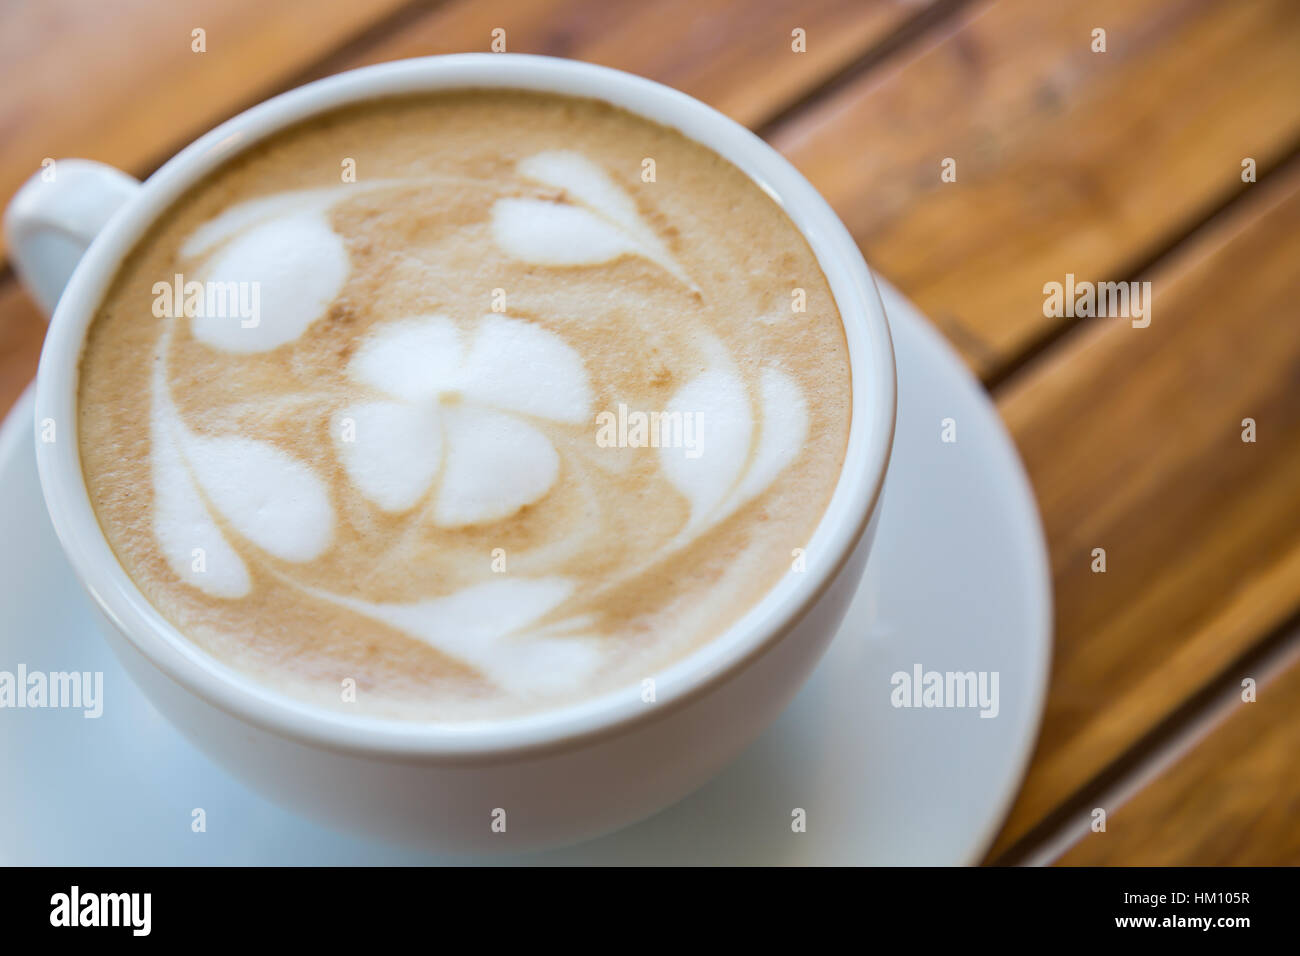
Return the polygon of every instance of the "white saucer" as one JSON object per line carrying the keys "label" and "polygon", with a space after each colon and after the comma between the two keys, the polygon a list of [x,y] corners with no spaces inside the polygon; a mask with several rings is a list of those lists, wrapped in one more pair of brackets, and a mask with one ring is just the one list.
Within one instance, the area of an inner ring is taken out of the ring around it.
{"label": "white saucer", "polygon": [[[879,530],[867,577],[831,650],[785,714],[739,760],[697,793],[648,821],[595,841],[522,859],[528,862],[576,864],[968,864],[980,860],[1009,807],[1033,745],[1047,683],[1051,618],[1046,552],[1032,494],[1015,451],[986,395],[942,339],[904,298],[881,284],[897,350],[899,390],[897,437]],[[70,865],[431,863],[438,858],[324,829],[255,795],[192,747],[152,709],[112,657],[64,560],[45,513],[35,469],[32,400],[29,389],[0,430],[0,671],[103,671],[104,709],[100,719],[85,719],[80,710],[0,709],[0,863]],[[975,709],[896,709],[891,703],[891,674],[924,670],[999,672],[1000,712],[984,720]],[[956,420],[957,442],[940,441],[944,418]],[[792,809],[806,811],[806,833],[792,833]],[[193,809],[205,810],[206,832],[191,831]]]}

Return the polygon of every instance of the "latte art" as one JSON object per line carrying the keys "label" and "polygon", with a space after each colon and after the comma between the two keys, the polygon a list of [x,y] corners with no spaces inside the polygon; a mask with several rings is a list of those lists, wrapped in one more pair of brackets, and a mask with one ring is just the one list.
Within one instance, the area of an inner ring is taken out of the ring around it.
{"label": "latte art", "polygon": [[[480,93],[401,101],[337,115],[285,133],[220,171],[183,201],[132,257],[90,333],[81,382],[82,459],[101,522],[128,571],[159,609],[202,647],[264,680],[321,703],[404,717],[458,719],[535,709],[644,679],[724,628],[792,566],[831,494],[847,434],[848,370],[839,318],[816,262],[785,215],[737,171],[680,135],[595,103],[529,95]],[[137,311],[141,288],[176,274],[206,287],[256,288],[261,306],[255,323],[197,308],[153,320]],[[671,442],[598,441],[599,422],[627,407],[655,409],[654,423],[691,423],[692,453]],[[318,161],[360,144],[372,144],[371,177],[327,186]],[[661,174],[650,184],[638,177],[642,155],[656,155]],[[795,288],[808,300],[805,314],[790,307]]]}

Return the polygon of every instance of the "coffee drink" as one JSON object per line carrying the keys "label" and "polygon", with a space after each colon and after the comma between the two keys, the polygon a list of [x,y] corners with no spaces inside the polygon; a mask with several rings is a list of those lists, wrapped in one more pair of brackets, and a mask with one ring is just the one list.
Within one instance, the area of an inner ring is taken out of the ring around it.
{"label": "coffee drink", "polygon": [[87,488],[108,541],[142,594],[190,641],[225,664],[285,693],[351,713],[418,720],[478,721],[554,707],[646,681],[727,629],[784,577],[818,558],[803,552],[837,484],[848,436],[851,387],[845,337],[829,287],[805,240],[773,200],[729,163],[677,132],[596,101],[515,91],[482,90],[398,98],[340,109],[284,131],[228,160],[173,205],[129,255],[95,316],[80,359],[78,444]]}

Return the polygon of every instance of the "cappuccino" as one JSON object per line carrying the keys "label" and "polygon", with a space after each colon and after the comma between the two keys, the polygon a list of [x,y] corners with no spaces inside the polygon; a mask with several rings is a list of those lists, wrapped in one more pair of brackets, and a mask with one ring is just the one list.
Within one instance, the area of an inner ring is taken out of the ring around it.
{"label": "cappuccino", "polygon": [[80,363],[79,448],[86,485],[109,544],[142,594],[189,640],[220,661],[290,695],[347,712],[415,720],[476,721],[546,709],[634,684],[651,689],[657,673],[724,631],[787,575],[803,571],[805,547],[833,494],[848,441],[851,385],[845,336],[830,288],[804,238],[774,201],[735,167],[680,133],[597,101],[512,91],[468,91],[379,101],[335,111],[283,131],[227,161],[171,207],[129,255],[93,320]]}

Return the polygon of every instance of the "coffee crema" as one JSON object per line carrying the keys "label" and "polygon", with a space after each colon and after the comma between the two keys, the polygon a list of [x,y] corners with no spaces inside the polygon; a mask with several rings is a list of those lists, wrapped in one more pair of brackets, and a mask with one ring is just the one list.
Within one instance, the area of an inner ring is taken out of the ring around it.
{"label": "coffee crema", "polygon": [[845,337],[829,287],[805,240],[776,204],[734,166],[677,132],[597,101],[515,91],[466,91],[391,99],[338,110],[286,130],[231,159],[176,202],[127,259],[93,321],[82,356],[79,389],[80,456],[89,494],[109,543],[140,591],[182,634],[216,658],[287,694],[348,712],[440,722],[485,719],[549,708],[646,680],[726,629],[786,575],[817,559],[802,553],[837,483],[849,432],[850,380]]}

